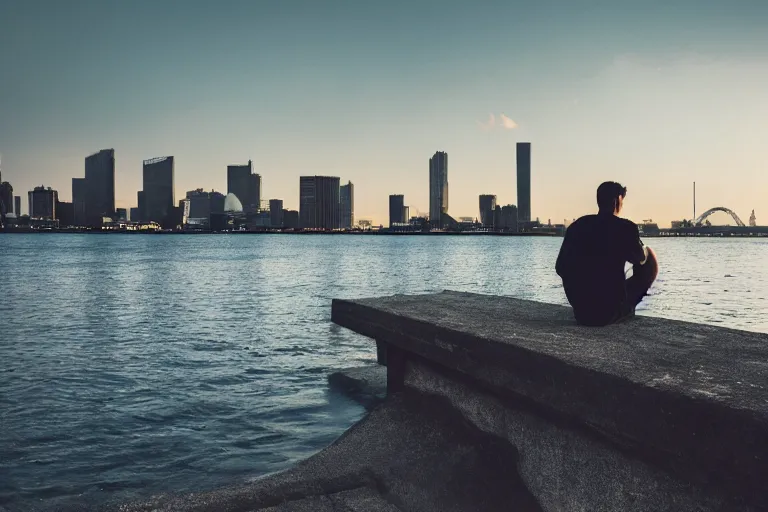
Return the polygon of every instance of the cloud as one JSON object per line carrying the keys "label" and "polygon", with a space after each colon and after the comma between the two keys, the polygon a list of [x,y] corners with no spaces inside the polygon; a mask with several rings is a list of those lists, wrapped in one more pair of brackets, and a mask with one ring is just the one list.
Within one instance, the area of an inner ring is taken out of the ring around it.
{"label": "cloud", "polygon": [[494,114],[490,112],[488,120],[484,122],[482,121],[478,121],[477,123],[480,128],[485,131],[487,131],[491,130],[495,127],[496,123],[496,119]]}
{"label": "cloud", "polygon": [[510,130],[518,128],[518,124],[512,119],[502,113],[501,115],[500,113],[500,125],[505,129]]}

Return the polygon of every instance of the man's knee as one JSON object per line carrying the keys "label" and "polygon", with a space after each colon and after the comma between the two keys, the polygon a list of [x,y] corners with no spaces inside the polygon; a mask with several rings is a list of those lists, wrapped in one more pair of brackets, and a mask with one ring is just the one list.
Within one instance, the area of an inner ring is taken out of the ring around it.
{"label": "man's knee", "polygon": [[636,266],[633,270],[633,274],[642,276],[643,281],[647,281],[649,285],[654,282],[657,277],[659,269],[658,260],[656,254],[651,248],[647,248],[647,257],[644,264]]}

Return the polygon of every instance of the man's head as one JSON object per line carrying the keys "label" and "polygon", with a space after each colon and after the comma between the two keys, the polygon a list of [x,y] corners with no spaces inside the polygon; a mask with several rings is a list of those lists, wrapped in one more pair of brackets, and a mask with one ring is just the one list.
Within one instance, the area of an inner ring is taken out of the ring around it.
{"label": "man's head", "polygon": [[616,182],[604,182],[597,188],[597,201],[600,213],[618,215],[621,211],[623,204],[623,200],[627,192],[627,188]]}

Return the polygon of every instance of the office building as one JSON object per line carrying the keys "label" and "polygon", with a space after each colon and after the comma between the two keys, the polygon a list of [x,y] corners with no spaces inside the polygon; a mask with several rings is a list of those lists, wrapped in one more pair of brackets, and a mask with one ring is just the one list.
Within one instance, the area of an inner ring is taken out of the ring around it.
{"label": "office building", "polygon": [[206,192],[202,189],[197,189],[186,193],[185,214],[188,220],[190,219],[209,222],[211,211],[211,200],[210,193]]}
{"label": "office building", "polygon": [[72,202],[65,202],[57,201],[56,206],[56,218],[59,222],[59,228],[65,228],[74,226],[74,208]]}
{"label": "office building", "polygon": [[227,193],[236,195],[241,203],[245,212],[249,213],[259,211],[261,200],[261,176],[257,174],[252,174],[252,160],[245,165],[231,165],[227,167]]}
{"label": "office building", "polygon": [[72,178],[72,193],[73,215],[73,222],[75,226],[81,227],[86,226],[88,222],[87,213],[87,183],[85,178]]}
{"label": "office building", "polygon": [[211,214],[224,214],[224,207],[226,196],[219,192],[213,191],[209,193],[210,201],[210,210]]}
{"label": "office building", "polygon": [[116,208],[116,211],[115,220],[119,222],[127,222],[128,220],[128,210],[124,208]]}
{"label": "office building", "polygon": [[295,210],[290,210],[284,209],[282,213],[283,219],[283,228],[288,229],[298,229],[300,224],[299,221],[299,212]]}
{"label": "office building", "polygon": [[[164,227],[170,227],[173,223],[173,217],[175,205],[174,178],[174,156],[152,158],[143,162],[143,198],[142,221],[147,222],[156,222]],[[142,208],[141,197],[139,207]]]}
{"label": "office building", "polygon": [[429,165],[430,199],[430,222],[433,228],[442,228],[442,216],[448,212],[448,170],[447,153],[438,151],[430,158]]}
{"label": "office building", "polygon": [[139,208],[137,207],[131,207],[129,213],[129,220],[132,222],[139,222],[139,220],[141,216],[139,212]]}
{"label": "office building", "polygon": [[85,205],[86,225],[100,228],[105,217],[113,218],[115,211],[115,160],[114,149],[104,149],[85,158]]}
{"label": "office building", "polygon": [[519,231],[518,222],[518,218],[519,212],[517,206],[513,205],[507,205],[505,206],[496,206],[494,213],[494,228],[496,231],[511,232],[515,233]]}
{"label": "office building", "polygon": [[316,229],[329,230],[338,229],[340,222],[340,203],[339,199],[340,189],[340,178],[325,176],[301,176],[300,181],[300,207],[299,211],[300,221],[300,227],[306,229]]}
{"label": "office building", "polygon": [[408,223],[408,217],[406,213],[406,208],[404,204],[404,195],[400,194],[401,195],[389,195],[389,226],[392,227],[403,224]]}
{"label": "office building", "polygon": [[[3,182],[1,174],[0,175],[0,215],[4,216],[11,213],[14,213],[14,203],[13,188],[9,182]],[[18,211],[15,216],[19,216]]]}
{"label": "office building", "polygon": [[340,208],[339,217],[340,215],[340,223],[339,227],[342,229],[351,229],[354,224],[354,186],[350,180],[346,185],[341,186],[339,194]]}
{"label": "office building", "polygon": [[269,201],[270,223],[271,227],[276,228],[283,228],[283,201],[279,199],[271,199]]}
{"label": "office building", "polygon": [[404,219],[404,223],[410,223],[410,217],[409,206],[403,206],[403,211],[402,218]]}
{"label": "office building", "polygon": [[30,218],[34,219],[53,220],[57,219],[56,214],[56,205],[58,201],[58,196],[57,191],[53,190],[49,187],[39,186],[28,193],[29,209]]}
{"label": "office building", "polygon": [[14,212],[16,216],[17,217],[21,217],[22,213],[21,212],[21,196],[15,196],[14,199]]}
{"label": "office building", "polygon": [[495,195],[487,195],[480,195],[479,200],[480,222],[484,228],[492,229],[494,225],[494,212],[496,208],[496,203],[497,199]]}
{"label": "office building", "polygon": [[137,222],[144,222],[145,220],[144,215],[145,217],[145,193],[142,191],[137,191],[137,204],[138,216],[132,221]]}
{"label": "office building", "polygon": [[517,196],[518,220],[521,222],[531,222],[531,143],[527,142],[521,142],[516,144],[517,182]]}

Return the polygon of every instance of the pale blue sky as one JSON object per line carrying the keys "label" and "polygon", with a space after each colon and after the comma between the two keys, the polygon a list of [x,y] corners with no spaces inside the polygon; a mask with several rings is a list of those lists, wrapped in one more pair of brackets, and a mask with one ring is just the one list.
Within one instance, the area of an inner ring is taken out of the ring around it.
{"label": "pale blue sky", "polygon": [[[768,224],[768,1],[473,1],[225,1],[5,0],[0,3],[0,147],[3,175],[23,197],[35,184],[54,186],[64,200],[71,197],[71,177],[83,175],[84,156],[103,148],[116,149],[116,195],[119,208],[134,206],[141,183],[141,161],[154,156],[175,155],[177,199],[194,187],[226,191],[226,165],[251,160],[262,177],[264,198],[282,198],[289,208],[297,208],[299,175],[330,174],[355,182],[356,216],[386,223],[389,193],[404,193],[412,211],[428,212],[428,158],[438,149],[449,153],[450,214],[477,216],[477,194],[496,193],[501,203],[515,203],[515,141],[533,142],[533,216],[559,221],[593,211],[596,184],[614,178],[629,186],[626,214],[638,221],[650,217],[666,225],[673,218],[691,217],[690,182],[698,181],[699,210],[716,205],[732,207],[745,221],[753,207],[762,223]],[[513,130],[501,127],[502,112],[519,126]],[[494,127],[483,125],[494,115]]]}

